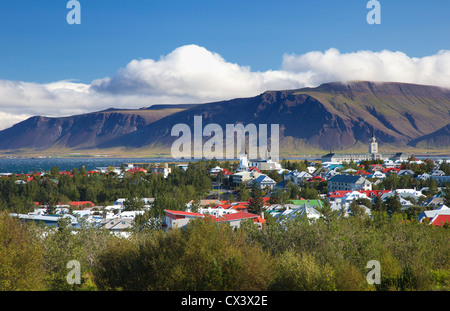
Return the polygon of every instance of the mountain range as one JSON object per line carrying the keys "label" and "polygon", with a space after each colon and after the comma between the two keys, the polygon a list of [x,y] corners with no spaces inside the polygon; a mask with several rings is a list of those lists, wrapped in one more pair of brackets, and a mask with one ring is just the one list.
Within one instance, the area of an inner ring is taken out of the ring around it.
{"label": "mountain range", "polygon": [[415,150],[450,151],[450,89],[433,86],[387,82],[353,81],[344,83],[338,82],[323,84],[317,87],[292,90],[267,91],[254,97],[234,99],[210,103],[177,105],[154,105],[147,108],[135,109],[112,109],[67,117],[56,117],[34,116],[0,132],[0,148],[3,152],[16,153],[27,151],[44,152],[51,149],[79,151],[120,149],[129,152],[141,152],[170,154],[171,145],[178,137],[171,137],[171,129],[176,124],[181,123],[193,126],[194,116],[202,116],[203,125],[214,123],[226,128],[226,124],[280,124],[280,154],[284,157],[312,153],[360,151],[367,152],[368,142],[373,133],[380,144],[380,149],[387,151]]}

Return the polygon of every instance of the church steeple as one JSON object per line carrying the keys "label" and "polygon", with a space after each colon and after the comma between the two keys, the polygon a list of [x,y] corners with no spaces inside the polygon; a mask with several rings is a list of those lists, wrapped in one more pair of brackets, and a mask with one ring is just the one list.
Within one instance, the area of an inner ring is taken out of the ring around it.
{"label": "church steeple", "polygon": [[372,127],[372,137],[369,144],[369,153],[372,154],[377,154],[378,152],[378,144],[375,137],[374,133],[374,129]]}

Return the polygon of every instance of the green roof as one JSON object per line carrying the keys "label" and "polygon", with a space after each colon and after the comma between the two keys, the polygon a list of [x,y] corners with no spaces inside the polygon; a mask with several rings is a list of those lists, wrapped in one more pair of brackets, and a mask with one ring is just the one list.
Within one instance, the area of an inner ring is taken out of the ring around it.
{"label": "green roof", "polygon": [[316,207],[323,207],[323,202],[320,200],[291,200],[292,204],[296,205],[300,205],[305,204]]}

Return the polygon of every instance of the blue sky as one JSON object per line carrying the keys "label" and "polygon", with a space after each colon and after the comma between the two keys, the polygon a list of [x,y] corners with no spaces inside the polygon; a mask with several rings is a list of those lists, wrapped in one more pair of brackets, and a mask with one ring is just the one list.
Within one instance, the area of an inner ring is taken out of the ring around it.
{"label": "blue sky", "polygon": [[322,1],[206,0],[80,0],[82,21],[81,25],[67,25],[66,20],[67,10],[65,0],[0,0],[0,79],[45,83],[69,79],[89,84],[94,79],[115,75],[116,71],[134,59],[157,59],[162,55],[166,55],[178,47],[189,44],[196,44],[221,55],[226,61],[244,66],[250,66],[252,71],[278,70],[282,65],[282,58],[285,53],[303,54],[312,51],[323,51],[334,47],[343,53],[361,50],[380,51],[384,49],[403,52],[412,57],[421,57],[450,49],[450,0],[417,1],[395,0],[380,0],[382,11],[382,25],[368,25],[366,21],[366,0]]}
{"label": "blue sky", "polygon": [[200,103],[234,98],[255,96],[267,90],[312,87],[328,82],[358,80],[405,82],[450,87],[450,0],[381,0],[381,25],[369,25],[366,20],[368,0],[273,1],[255,0],[81,0],[81,25],[69,25],[66,20],[68,0],[0,0],[0,130],[35,115],[64,116],[101,110],[109,108],[141,108],[155,104]]}

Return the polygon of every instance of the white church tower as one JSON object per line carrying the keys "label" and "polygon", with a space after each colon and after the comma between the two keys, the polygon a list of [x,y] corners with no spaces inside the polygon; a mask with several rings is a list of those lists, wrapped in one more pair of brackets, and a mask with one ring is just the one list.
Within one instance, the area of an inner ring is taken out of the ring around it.
{"label": "white church tower", "polygon": [[380,159],[381,157],[381,156],[378,152],[378,143],[374,135],[374,132],[372,128],[372,137],[369,144],[369,154],[373,156],[371,157],[375,160],[376,159]]}

